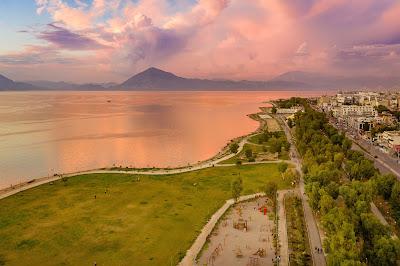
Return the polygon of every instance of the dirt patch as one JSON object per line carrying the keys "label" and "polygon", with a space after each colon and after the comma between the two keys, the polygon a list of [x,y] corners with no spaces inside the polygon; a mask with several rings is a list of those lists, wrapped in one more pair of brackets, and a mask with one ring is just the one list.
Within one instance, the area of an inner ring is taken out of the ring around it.
{"label": "dirt patch", "polygon": [[[272,208],[266,204],[266,198],[259,198],[252,201],[240,203],[236,205],[228,211],[211,235],[207,246],[203,251],[198,263],[198,265],[273,265],[272,259],[275,257],[275,250],[273,246],[274,221],[269,219],[268,215]],[[266,206],[266,213],[262,212]]]}

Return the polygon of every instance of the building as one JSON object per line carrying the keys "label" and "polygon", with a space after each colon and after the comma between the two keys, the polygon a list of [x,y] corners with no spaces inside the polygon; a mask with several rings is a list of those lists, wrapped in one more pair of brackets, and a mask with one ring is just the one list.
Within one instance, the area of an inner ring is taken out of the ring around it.
{"label": "building", "polygon": [[371,130],[374,127],[375,117],[355,116],[351,116],[346,119],[348,128],[349,127],[358,130],[358,132],[367,132]]}
{"label": "building", "polygon": [[377,112],[375,108],[374,107],[369,105],[365,106],[359,105],[342,105],[333,109],[333,115],[337,117],[338,116],[344,117],[351,116],[373,116],[373,117],[377,116]]}
{"label": "building", "polygon": [[392,154],[398,152],[398,150],[400,146],[400,131],[385,131],[385,132],[377,134],[377,142],[380,147],[385,151]]}
{"label": "building", "polygon": [[277,112],[275,113],[280,114],[294,114],[300,111],[303,111],[303,107],[297,106],[298,107],[284,108],[277,108]]}

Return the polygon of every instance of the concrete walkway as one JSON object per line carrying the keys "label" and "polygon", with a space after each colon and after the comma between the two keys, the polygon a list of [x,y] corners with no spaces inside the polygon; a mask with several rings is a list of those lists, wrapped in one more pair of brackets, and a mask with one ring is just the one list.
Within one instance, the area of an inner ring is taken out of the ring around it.
{"label": "concrete walkway", "polygon": [[[107,173],[130,174],[157,175],[175,174],[189,172],[199,170],[216,166],[233,166],[229,164],[223,165],[219,165],[217,164],[233,157],[242,151],[248,139],[255,135],[259,134],[259,132],[255,132],[242,138],[238,144],[239,146],[237,153],[230,153],[218,158],[214,156],[214,158],[200,163],[196,165],[181,168],[169,169],[150,169],[145,171],[141,170],[94,170],[84,171],[60,175],[35,179],[31,182],[17,185],[12,189],[8,188],[0,190],[0,199],[2,199],[32,188],[61,179],[63,177],[70,177],[78,175],[91,174],[103,174]],[[274,163],[280,161],[272,161],[270,162],[260,162],[263,163]],[[246,164],[254,164],[252,163],[243,163]]]}
{"label": "concrete walkway", "polygon": [[[199,235],[188,251],[187,251],[185,256],[179,264],[181,266],[189,266],[196,265],[195,261],[197,256],[206,242],[208,237],[211,233],[216,224],[226,211],[235,203],[233,199],[229,199],[218,211],[214,213],[206,225],[204,226]],[[259,193],[240,197],[238,202],[244,201],[266,195],[262,193]]]}
{"label": "concrete walkway", "polygon": [[277,120],[280,122],[282,127],[284,130],[288,140],[291,145],[291,149],[290,153],[292,161],[296,166],[297,171],[300,173],[300,183],[299,185],[302,202],[303,203],[304,215],[305,220],[310,244],[310,248],[313,260],[313,265],[321,266],[325,266],[326,262],[324,252],[318,254],[315,250],[315,247],[322,248],[322,243],[316,221],[311,208],[308,202],[308,198],[305,193],[304,184],[303,173],[301,167],[300,157],[294,143],[292,135],[288,127],[281,117]]}
{"label": "concrete walkway", "polygon": [[383,225],[387,226],[389,225],[385,218],[384,217],[376,206],[373,202],[370,203],[371,207],[371,211],[376,217]]}
{"label": "concrete walkway", "polygon": [[289,265],[289,249],[288,245],[287,224],[286,218],[285,203],[285,198],[286,194],[296,192],[293,190],[280,190],[279,192],[278,190],[277,203],[277,211],[279,219],[278,222],[278,242],[280,246],[279,253],[280,257],[280,261],[279,265],[281,265],[285,266]]}

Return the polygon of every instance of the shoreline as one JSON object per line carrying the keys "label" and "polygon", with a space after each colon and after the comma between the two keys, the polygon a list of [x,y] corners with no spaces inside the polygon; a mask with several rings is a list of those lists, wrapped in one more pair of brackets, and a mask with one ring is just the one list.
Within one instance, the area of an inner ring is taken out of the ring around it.
{"label": "shoreline", "polygon": [[[243,135],[230,140],[225,146],[212,157],[208,159],[184,166],[180,166],[169,168],[170,167],[164,168],[140,168],[118,167],[104,167],[68,173],[59,174],[57,173],[52,176],[33,178],[27,181],[6,187],[0,189],[0,200],[32,188],[49,183],[57,181],[63,178],[67,178],[80,175],[103,173],[130,174],[164,175],[181,173],[199,170],[206,168],[213,167],[220,162],[233,157],[241,151],[248,138],[254,135],[259,134],[266,125],[265,121],[259,117],[259,114],[264,113],[263,107],[259,107],[261,112],[245,115],[249,118],[259,123],[258,127],[252,132],[246,135]],[[240,145],[237,153],[230,153],[229,146],[232,142],[236,142]]]}

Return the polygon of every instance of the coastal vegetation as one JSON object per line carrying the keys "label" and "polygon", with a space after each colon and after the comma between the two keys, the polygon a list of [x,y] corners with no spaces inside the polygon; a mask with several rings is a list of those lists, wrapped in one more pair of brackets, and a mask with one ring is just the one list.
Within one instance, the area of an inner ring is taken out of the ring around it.
{"label": "coastal vegetation", "polygon": [[316,111],[305,104],[305,113],[297,113],[295,119],[295,137],[298,150],[303,160],[303,171],[305,175],[306,189],[311,207],[315,210],[319,217],[326,235],[324,243],[325,250],[328,255],[327,259],[328,265],[359,265],[363,262],[372,265],[395,265],[400,258],[400,243],[398,239],[392,238],[390,229],[382,224],[371,212],[370,203],[381,189],[386,196],[391,195],[391,201],[398,203],[396,196],[392,198],[392,193],[380,187],[380,174],[374,167],[372,162],[364,157],[361,152],[351,150],[351,141],[329,124],[324,114]]}
{"label": "coastal vegetation", "polygon": [[271,181],[276,183],[278,190],[290,187],[290,181],[282,179],[277,164],[261,164],[223,167],[211,167],[206,169],[179,174],[163,175],[95,174],[74,176],[65,181],[61,180],[30,189],[1,200],[0,207],[0,261],[8,265],[91,265],[95,262],[99,265],[127,265],[127,260],[139,265],[176,265],[183,256],[211,215],[228,199],[232,197],[231,184],[240,176],[243,186],[242,195],[264,191],[266,182]]}
{"label": "coastal vegetation", "polygon": [[[290,148],[290,144],[289,144],[283,131],[270,132],[266,129],[261,133],[257,134],[249,138],[247,143],[244,145],[243,150],[231,158],[220,163],[223,164],[234,164],[238,162],[238,161],[243,162],[267,161],[278,160],[288,160],[289,156],[288,152]],[[237,143],[230,144],[230,149],[232,153],[237,153],[238,149],[238,146],[233,146]]]}
{"label": "coastal vegetation", "polygon": [[303,98],[297,97],[292,97],[289,99],[281,99],[274,102],[279,108],[289,108],[300,105],[304,105],[307,104],[307,100]]}

